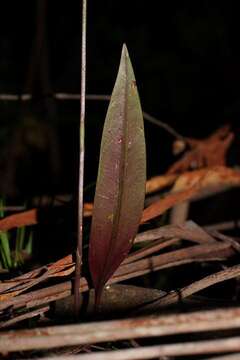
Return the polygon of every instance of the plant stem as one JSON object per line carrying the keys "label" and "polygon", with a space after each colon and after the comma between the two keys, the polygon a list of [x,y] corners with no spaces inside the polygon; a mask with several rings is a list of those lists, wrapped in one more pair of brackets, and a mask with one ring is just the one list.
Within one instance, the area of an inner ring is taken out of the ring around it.
{"label": "plant stem", "polygon": [[[12,264],[11,257],[11,252],[9,244],[9,239],[7,231],[4,231],[0,230],[0,256],[1,254],[3,264],[5,269],[7,269],[11,268]],[[0,199],[0,218],[3,218],[4,216],[4,200],[2,199]]]}
{"label": "plant stem", "polygon": [[84,145],[85,135],[85,118],[86,84],[86,33],[87,11],[87,0],[82,0],[82,33],[81,56],[81,84],[80,107],[80,148],[79,171],[79,177],[78,200],[78,234],[76,254],[75,281],[74,285],[75,307],[75,311],[76,317],[78,317],[80,308],[80,298],[79,289],[81,274],[82,252],[83,225],[83,197],[84,175],[84,151],[85,143]]}

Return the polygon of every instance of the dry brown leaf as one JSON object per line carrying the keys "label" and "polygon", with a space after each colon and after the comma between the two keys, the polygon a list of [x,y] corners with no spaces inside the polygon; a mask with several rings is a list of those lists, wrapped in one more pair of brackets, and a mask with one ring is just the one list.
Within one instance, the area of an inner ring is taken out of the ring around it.
{"label": "dry brown leaf", "polygon": [[214,193],[217,191],[221,191],[233,187],[240,186],[240,172],[233,169],[222,166],[218,166],[210,168],[202,169],[184,173],[178,177],[173,187],[171,192],[162,199],[152,204],[144,210],[141,222],[141,224],[164,213],[168,209],[183,201],[188,200],[206,193]]}
{"label": "dry brown leaf", "polygon": [[174,193],[170,193],[163,198],[156,202],[152,204],[143,211],[143,214],[141,219],[141,223],[143,223],[149,220],[159,216],[163,214],[165,211],[179,203],[189,199],[190,198],[198,191],[198,184],[196,184],[196,185],[183,191],[178,192]]}
{"label": "dry brown leaf", "polygon": [[191,149],[185,153],[182,158],[173,164],[169,169],[167,173],[170,174],[182,173],[188,170],[192,169],[196,169],[211,166],[222,165],[222,166],[226,165],[226,153],[234,138],[234,134],[230,130],[229,126],[227,125],[218,130],[208,138],[200,140],[189,138],[185,140]]}
{"label": "dry brown leaf", "polygon": [[0,220],[0,231],[6,231],[10,229],[27,225],[33,225],[37,223],[37,212],[36,208],[31,210],[25,211],[23,212],[8,216]]}
{"label": "dry brown leaf", "polygon": [[167,174],[154,177],[148,180],[146,188],[148,194],[149,193],[159,191],[175,182],[173,187],[173,191],[181,191],[192,186],[200,180],[200,178],[204,178],[204,181],[202,183],[202,187],[207,187],[205,188],[212,186],[216,188],[218,184],[220,188],[225,186],[229,187],[236,186],[240,186],[240,172],[236,170],[222,166],[215,166],[202,169],[191,171],[186,172],[182,174]]}
{"label": "dry brown leaf", "polygon": [[10,299],[11,298],[12,298],[20,294],[22,292],[19,290],[15,291],[14,291],[6,293],[0,295],[0,302],[2,302]]}
{"label": "dry brown leaf", "polygon": [[216,167],[202,169],[184,173],[178,177],[172,189],[172,191],[176,192],[183,191],[199,183],[199,192],[203,192],[207,191],[209,192],[217,190],[223,190],[228,188],[240,186],[240,171],[229,168],[222,166],[214,166]]}
{"label": "dry brown leaf", "polygon": [[[7,216],[5,218],[1,219],[0,220],[0,231],[7,231],[11,229],[20,227],[34,225],[38,223],[38,213],[37,215],[38,210],[36,208],[29,210],[19,213]],[[92,214],[93,204],[91,203],[85,203],[84,206],[84,216],[91,216]]]}
{"label": "dry brown leaf", "polygon": [[[4,292],[0,296],[0,301],[6,300],[21,294],[23,292],[37,284],[41,282],[46,280],[51,277],[60,277],[67,276],[74,272],[75,268],[73,261],[72,255],[69,255],[49,265],[35,270],[23,275],[21,281],[21,277],[17,277],[8,281],[4,282],[2,287],[0,285],[0,292]],[[45,271],[45,273],[41,275],[43,268]]]}
{"label": "dry brown leaf", "polygon": [[173,142],[173,146],[172,151],[174,155],[178,155],[183,152],[186,148],[186,144],[185,140],[182,140],[178,139]]}
{"label": "dry brown leaf", "polygon": [[74,264],[73,261],[72,255],[68,255],[53,263],[48,266],[48,270],[52,273],[56,273],[65,268]]}
{"label": "dry brown leaf", "polygon": [[52,264],[48,266],[49,276],[52,277],[61,277],[70,275],[75,270],[75,266],[71,255],[68,255]]}
{"label": "dry brown leaf", "polygon": [[43,267],[39,267],[41,268],[34,269],[34,270],[24,274],[8,280],[0,282],[0,294],[6,292],[12,291],[20,288],[24,286],[38,276],[39,276],[43,269]]}
{"label": "dry brown leaf", "polygon": [[49,277],[64,277],[68,276],[74,272],[75,270],[75,266],[74,264],[72,265],[68,268],[57,272],[53,274],[50,274]]}
{"label": "dry brown leaf", "polygon": [[[194,196],[192,195],[197,193],[198,186],[196,186],[196,187],[182,191],[181,191],[177,193],[170,193],[165,196],[165,197],[154,203],[145,209],[144,209],[141,220],[141,224],[155,217],[162,215],[165,211],[169,209],[175,205],[183,201],[190,199],[190,198]],[[169,185],[174,181],[172,175],[171,178],[171,183],[170,181],[170,177],[166,176],[166,180],[164,176],[159,176],[150,184],[149,189],[151,188],[154,192],[153,188],[157,189],[158,185],[163,186],[164,188],[164,184],[168,184]],[[89,209],[87,216],[91,216],[93,214],[92,213]],[[173,175],[175,180],[176,176],[174,175]]]}
{"label": "dry brown leaf", "polygon": [[[171,192],[163,198],[147,207],[143,212],[141,223],[145,222],[164,213],[168,209],[183,201],[190,199],[197,195],[207,192],[209,193],[222,190],[240,185],[240,171],[222,166],[217,166],[188,172],[181,175],[172,174],[160,176],[149,180],[147,187],[148,191],[155,191],[169,185],[176,180]],[[0,230],[8,230],[12,228],[17,227],[35,224],[37,223],[37,210],[34,209],[18,214],[11,215],[1,220],[0,221]],[[84,206],[84,216],[91,216],[93,205],[92,203],[86,203]]]}
{"label": "dry brown leaf", "polygon": [[152,193],[156,191],[159,191],[164,188],[172,185],[178,176],[179,175],[173,174],[166,174],[164,175],[156,176],[149,179],[146,184],[146,194]]}
{"label": "dry brown leaf", "polygon": [[93,207],[93,203],[84,203],[84,210],[83,208],[84,212],[84,217],[87,217],[92,216]]}

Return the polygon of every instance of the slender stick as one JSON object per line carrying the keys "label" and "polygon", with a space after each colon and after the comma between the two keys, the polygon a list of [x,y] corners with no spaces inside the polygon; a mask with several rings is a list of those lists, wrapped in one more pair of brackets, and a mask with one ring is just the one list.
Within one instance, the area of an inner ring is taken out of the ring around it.
{"label": "slender stick", "polygon": [[[217,310],[200,311],[167,315],[136,318],[88,323],[86,324],[81,324],[54,326],[31,329],[17,330],[1,332],[0,341],[0,353],[6,351],[11,352],[44,349],[49,349],[62,346],[69,346],[89,344],[95,344],[103,342],[124,340],[129,339],[160,337],[169,335],[197,333],[233,329],[240,329],[240,308],[235,307],[233,308],[225,308]],[[240,350],[240,338],[238,337],[236,342],[237,346],[234,351]],[[230,351],[230,348],[224,346],[225,352]],[[224,339],[220,339],[219,344],[224,344]],[[183,350],[186,344],[180,344]],[[182,356],[188,354],[183,352]],[[158,355],[165,355],[163,352]],[[103,355],[102,359],[106,359]]]}
{"label": "slender stick", "polygon": [[75,281],[74,285],[75,305],[75,309],[76,317],[78,316],[80,308],[80,301],[79,286],[81,274],[82,252],[83,223],[83,196],[84,174],[84,151],[85,143],[84,145],[85,137],[85,116],[86,76],[86,32],[87,10],[87,0],[82,0],[82,33],[81,56],[81,79],[80,114],[80,148],[79,171],[79,177],[78,200],[78,236],[76,254]]}
{"label": "slender stick", "polygon": [[[206,360],[239,360],[240,358],[240,354],[239,352],[235,354],[229,354],[221,356],[218,356],[213,358],[213,357],[205,359]],[[76,358],[75,360],[77,360]]]}
{"label": "slender stick", "polygon": [[161,307],[173,304],[190,296],[202,290],[219,283],[225,281],[238,277],[239,277],[240,273],[240,265],[235,265],[235,266],[225,269],[213,274],[207,276],[186,286],[178,291],[173,291],[157,300],[141,308],[141,311],[151,311],[151,312],[155,311]]}
{"label": "slender stick", "polygon": [[18,315],[4,322],[1,322],[0,324],[0,329],[8,327],[27,319],[30,319],[43,314],[50,310],[50,306],[46,306],[39,309],[36,309],[30,312],[25,313],[20,315]]}
{"label": "slender stick", "polygon": [[[184,141],[188,140],[185,137],[179,133],[172,127],[168,124],[144,111],[143,114],[144,119],[153,124],[164,129],[165,130],[170,134],[177,139]],[[24,102],[26,101],[30,101],[32,99],[32,95],[30,94],[25,93],[20,95],[14,94],[0,94],[0,101],[18,101],[20,100]],[[68,101],[69,100],[77,100],[81,99],[79,94],[67,93],[54,93],[50,95],[48,94],[44,96],[47,97],[52,97],[58,100]],[[109,101],[111,97],[110,95],[100,94],[87,94],[86,96],[86,100],[95,101]]]}
{"label": "slender stick", "polygon": [[145,112],[143,112],[143,117],[150,122],[155,125],[160,126],[164,129],[170,134],[177,139],[184,141],[186,141],[186,138],[180,134],[173,128],[169,125],[168,124],[161,121],[160,121],[154,117]]}
{"label": "slender stick", "polygon": [[[64,360],[137,360],[150,359],[169,356],[179,357],[180,356],[198,355],[235,352],[240,350],[240,337],[231,337],[227,338],[210,340],[196,341],[181,343],[175,343],[151,346],[142,347],[109,351],[94,352],[86,354],[64,356]],[[239,353],[237,354],[229,354],[224,356],[211,358],[212,359],[226,360],[239,359]],[[41,358],[43,360],[57,360],[60,358],[52,355],[51,357]]]}

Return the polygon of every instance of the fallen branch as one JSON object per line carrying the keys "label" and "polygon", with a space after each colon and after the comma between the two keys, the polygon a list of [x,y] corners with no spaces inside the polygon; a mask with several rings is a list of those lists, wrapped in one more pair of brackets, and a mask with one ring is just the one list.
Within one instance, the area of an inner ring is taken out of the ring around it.
{"label": "fallen branch", "polygon": [[239,352],[235,354],[230,354],[224,355],[222,356],[223,355],[218,356],[205,359],[206,360],[239,360],[240,358],[240,354]]}
{"label": "fallen branch", "polygon": [[35,209],[31,209],[33,210],[30,210],[8,216],[0,220],[0,231],[6,231],[10,229],[28,225],[32,225],[37,224],[37,210]]}
{"label": "fallen branch", "polygon": [[237,252],[240,252],[240,244],[233,238],[229,236],[222,234],[215,230],[216,231],[211,231],[211,234],[216,238],[221,240],[225,242],[229,242],[232,246]]}
{"label": "fallen branch", "polygon": [[137,260],[139,260],[150,255],[168,247],[180,241],[180,239],[178,238],[174,238],[164,241],[161,239],[132,253],[122,262],[122,264],[126,264],[131,263]]}
{"label": "fallen branch", "polygon": [[[137,360],[159,358],[169,356],[183,356],[211,354],[240,351],[240,337],[232,337],[216,340],[209,340],[188,342],[171,344],[141,347],[121,350],[94,352],[86,354],[81,354],[73,356],[64,356],[64,360]],[[221,356],[222,357],[215,357],[208,360],[238,360],[240,354],[239,352],[237,358],[237,354]],[[40,358],[46,360],[59,360],[59,357],[52,356],[50,357]]]}
{"label": "fallen branch", "polygon": [[166,175],[161,175],[150,178],[146,183],[146,194],[150,194],[154,192],[159,191],[163,189],[172,185],[175,181],[179,175],[173,174],[164,174]]}
{"label": "fallen branch", "polygon": [[221,257],[224,252],[229,250],[230,244],[222,243],[215,243],[211,244],[206,244],[196,245],[189,247],[180,249],[144,259],[139,260],[132,263],[126,264],[122,264],[116,272],[115,271],[114,277],[123,276],[126,278],[130,274],[146,273],[159,270],[163,268],[167,268],[181,264],[192,263],[190,262],[198,261],[200,257],[202,261],[205,257],[206,260],[210,257]]}
{"label": "fallen branch", "polygon": [[[119,340],[151,337],[200,332],[240,328],[240,308],[227,309],[177,314],[165,316],[137,318],[123,320],[107,321],[76,325],[56,326],[26,330],[19,330],[1,333],[0,342],[0,352],[10,352],[43,349],[49,349],[57,347],[96,343]],[[227,345],[230,340],[218,340],[218,348],[215,341],[214,352],[220,352],[219,347],[226,352],[231,351]],[[240,338],[236,338],[235,347],[231,346],[232,351],[240,350]],[[205,351],[211,352],[208,341],[208,346]],[[186,347],[179,343],[183,352]],[[190,350],[193,351],[194,347],[193,345]]]}
{"label": "fallen branch", "polygon": [[198,185],[196,185],[185,190],[177,192],[167,194],[166,196],[155,202],[146,208],[144,209],[141,220],[141,224],[142,224],[148,221],[161,215],[167,210],[171,208],[177,204],[181,203],[191,198],[198,190]]}
{"label": "fallen branch", "polygon": [[181,159],[176,162],[169,168],[168,173],[169,174],[181,173],[194,168],[202,168],[207,166],[226,165],[226,154],[234,138],[234,134],[230,132],[230,128],[227,124],[216,131],[210,136],[208,138],[199,140],[190,138],[185,139],[185,143],[190,146],[190,150],[186,152]]}
{"label": "fallen branch", "polygon": [[42,315],[48,311],[49,311],[50,307],[48,306],[46,306],[39,309],[34,310],[30,312],[24,313],[25,314],[18,315],[6,321],[4,321],[0,322],[0,326],[1,330],[3,328],[9,327],[15,324],[28,319],[34,318],[34,317]]}
{"label": "fallen branch", "polygon": [[[16,228],[24,226],[28,226],[35,225],[38,223],[38,209],[34,208],[34,209],[29,210],[14,214],[4,217],[6,218],[0,219],[0,231],[7,231]],[[91,203],[85,203],[84,206],[84,216],[90,216],[92,213],[92,209],[93,207]]]}
{"label": "fallen branch", "polygon": [[167,225],[137,234],[134,243],[138,243],[146,241],[152,241],[158,239],[168,239],[173,237],[177,237],[181,239],[189,240],[198,243],[202,243],[215,242],[216,240],[202,228],[192,221],[190,220],[180,225]]}
{"label": "fallen branch", "polygon": [[215,230],[219,231],[230,230],[238,228],[240,228],[240,220],[238,219],[236,220],[224,222],[213,224],[208,225],[204,226],[204,229],[207,231],[211,231]]}
{"label": "fallen branch", "polygon": [[[165,130],[170,134],[177,139],[182,140],[183,142],[185,141],[185,137],[180,134],[173,128],[168,124],[154,117],[146,112],[143,112],[143,115],[144,119],[153,124],[164,129]],[[12,94],[0,94],[0,101],[29,101],[33,98],[32,94],[18,94],[20,95]],[[48,97],[50,98],[52,97],[58,100],[80,100],[80,94],[62,93],[56,93],[52,94],[45,94],[44,98]],[[96,94],[86,94],[86,100],[93,101],[109,101],[111,97],[110,95]]]}
{"label": "fallen branch", "polygon": [[141,310],[148,311],[153,311],[158,309],[161,307],[173,304],[186,298],[200,291],[218,283],[235,278],[240,276],[240,265],[236,265],[232,267],[207,276],[202,279],[195,282],[185,287],[178,291],[173,291],[160,299],[156,300],[150,304],[144,306]]}

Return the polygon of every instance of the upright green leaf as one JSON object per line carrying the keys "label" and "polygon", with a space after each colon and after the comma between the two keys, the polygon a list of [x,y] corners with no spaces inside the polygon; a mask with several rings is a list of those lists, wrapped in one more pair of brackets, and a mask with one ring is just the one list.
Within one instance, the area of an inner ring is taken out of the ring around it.
{"label": "upright green leaf", "polygon": [[141,107],[132,66],[126,46],[123,46],[119,70],[106,117],[102,138],[98,173],[90,238],[89,262],[91,275],[96,293],[96,301],[99,300],[103,287],[127,255],[132,245],[133,240],[137,232],[144,204],[146,175],[146,161],[143,119]]}

